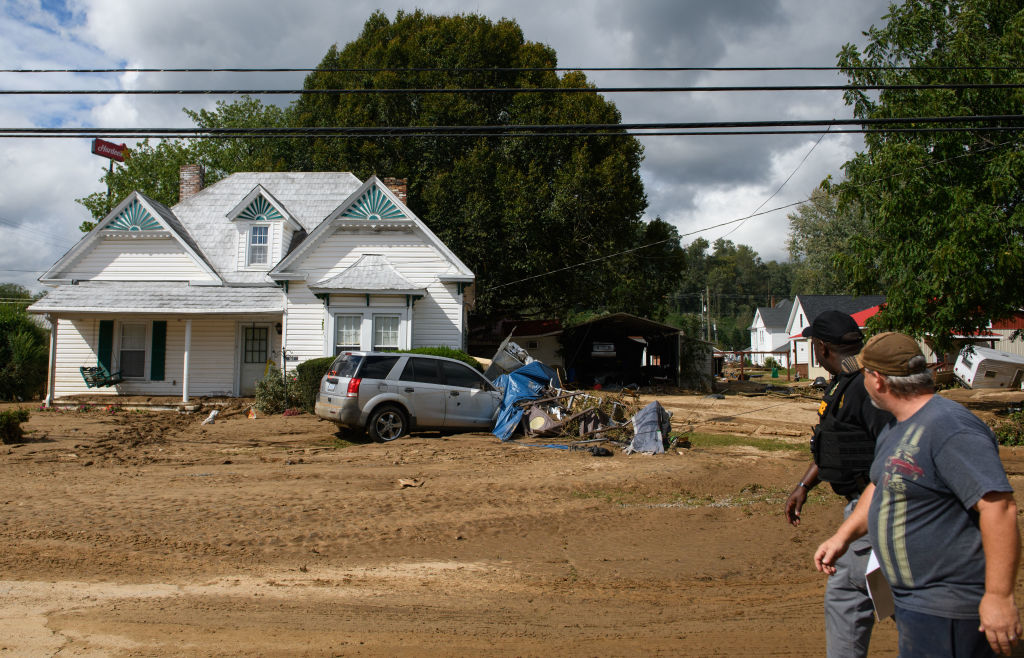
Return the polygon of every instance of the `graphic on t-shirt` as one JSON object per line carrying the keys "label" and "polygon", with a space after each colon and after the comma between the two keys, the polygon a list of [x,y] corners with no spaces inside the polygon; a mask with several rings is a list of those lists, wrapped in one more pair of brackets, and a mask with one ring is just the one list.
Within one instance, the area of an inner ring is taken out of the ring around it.
{"label": "graphic on t-shirt", "polygon": [[906,480],[915,481],[925,473],[916,462],[916,456],[920,450],[920,441],[924,428],[913,423],[906,428],[894,451],[885,461],[884,472],[880,485],[881,495],[877,520],[878,551],[880,559],[886,567],[886,573],[896,574],[898,583],[891,583],[913,588],[914,582],[907,550],[905,529],[907,518]]}

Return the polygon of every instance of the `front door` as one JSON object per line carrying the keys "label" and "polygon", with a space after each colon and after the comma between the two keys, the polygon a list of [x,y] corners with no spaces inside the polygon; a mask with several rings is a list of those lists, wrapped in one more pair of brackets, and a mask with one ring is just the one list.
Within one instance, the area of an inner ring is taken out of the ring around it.
{"label": "front door", "polygon": [[256,385],[265,375],[270,354],[270,324],[246,324],[241,326],[239,343],[240,349],[240,373],[239,394],[246,397],[254,395]]}

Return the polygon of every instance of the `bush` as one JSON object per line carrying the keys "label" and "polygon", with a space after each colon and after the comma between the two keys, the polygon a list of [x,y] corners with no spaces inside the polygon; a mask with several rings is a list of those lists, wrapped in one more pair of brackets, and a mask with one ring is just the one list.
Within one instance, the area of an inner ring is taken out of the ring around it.
{"label": "bush", "polygon": [[28,409],[20,408],[4,411],[0,411],[0,441],[6,444],[19,442],[24,434],[20,424],[27,421],[30,416]]}
{"label": "bush", "polygon": [[1024,445],[1024,411],[1019,411],[1009,415],[1006,421],[997,425],[994,431],[999,444],[1010,446],[1020,446]]}
{"label": "bush", "polygon": [[483,369],[482,365],[474,358],[463,351],[444,346],[438,346],[436,347],[426,347],[401,351],[404,353],[423,354],[444,357],[459,360],[473,367],[478,371],[482,373]]}
{"label": "bush", "polygon": [[23,307],[12,305],[0,305],[0,400],[26,400],[39,396],[44,389],[47,373],[48,338],[46,330],[41,327],[28,315]]}
{"label": "bush", "polygon": [[295,370],[296,376],[296,406],[309,413],[313,413],[321,379],[327,372],[335,357],[322,357],[324,358],[311,359],[299,364]]}
{"label": "bush", "polygon": [[293,406],[298,406],[298,387],[294,376],[284,377],[280,369],[272,365],[266,376],[256,384],[255,399],[255,405],[256,409],[266,414],[278,414]]}

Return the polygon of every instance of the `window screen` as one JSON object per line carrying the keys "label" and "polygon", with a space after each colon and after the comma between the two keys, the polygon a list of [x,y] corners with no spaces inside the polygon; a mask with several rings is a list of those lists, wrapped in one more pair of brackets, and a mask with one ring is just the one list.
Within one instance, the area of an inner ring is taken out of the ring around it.
{"label": "window screen", "polygon": [[119,366],[122,377],[134,377],[139,378],[144,377],[145,371],[146,323],[125,323],[121,325]]}
{"label": "window screen", "polygon": [[251,226],[250,233],[248,255],[248,262],[250,265],[259,264],[266,264],[268,259],[269,226]]}

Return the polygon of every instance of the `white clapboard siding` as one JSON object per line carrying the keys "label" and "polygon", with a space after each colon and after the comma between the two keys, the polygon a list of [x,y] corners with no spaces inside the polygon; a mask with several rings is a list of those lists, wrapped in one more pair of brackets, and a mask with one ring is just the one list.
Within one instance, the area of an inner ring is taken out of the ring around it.
{"label": "white clapboard siding", "polygon": [[287,333],[285,345],[289,357],[295,357],[298,361],[288,361],[289,371],[298,363],[313,358],[325,357],[325,344],[326,314],[323,302],[313,294],[304,282],[291,281],[287,295]]}
{"label": "white clapboard siding", "polygon": [[[451,269],[451,263],[419,233],[367,233],[339,231],[327,238],[299,263],[295,264],[295,269],[309,271],[308,281],[312,283],[337,275],[357,261],[363,254],[381,254],[389,260],[396,270],[413,284],[427,288],[424,298],[417,301],[414,307],[412,347],[445,345],[457,348],[462,346],[463,324],[462,306],[455,284],[443,284],[437,278]],[[318,326],[323,314],[317,317]],[[288,329],[291,334],[291,316]]]}
{"label": "white clapboard siding", "polygon": [[[154,320],[167,320],[164,381],[148,380],[151,364],[151,333],[147,334],[146,378],[125,381],[115,387],[87,388],[81,376],[79,366],[96,366],[99,324],[102,318],[60,318],[58,329],[55,397],[80,394],[101,395],[105,394],[178,396],[182,393],[184,362],[185,319],[156,316],[132,316],[128,321],[150,323]],[[240,324],[278,322],[278,316],[269,315],[264,317],[214,316],[192,319],[189,396],[227,396],[237,393],[237,366],[240,347],[237,341]],[[280,338],[272,329],[270,346],[272,359],[280,353]],[[118,318],[115,322],[113,370],[118,370]]]}
{"label": "white clapboard siding", "polygon": [[130,240],[120,239],[102,240],[95,242],[93,247],[72,262],[61,275],[66,278],[89,280],[164,280],[187,281],[209,281],[213,278],[172,238]]}

